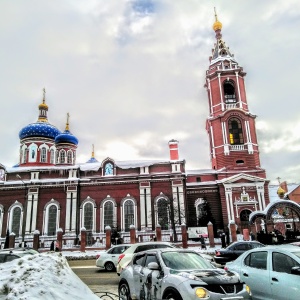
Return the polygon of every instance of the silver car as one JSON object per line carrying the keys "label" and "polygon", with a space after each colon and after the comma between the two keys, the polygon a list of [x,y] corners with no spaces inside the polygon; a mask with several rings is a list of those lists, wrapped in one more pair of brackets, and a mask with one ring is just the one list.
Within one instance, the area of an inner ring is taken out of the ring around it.
{"label": "silver car", "polygon": [[244,253],[233,262],[228,262],[225,266],[225,270],[234,271],[238,273],[243,281],[245,281],[251,288],[253,299],[272,300],[282,300],[286,299],[291,300],[300,300],[300,247],[289,245],[281,245],[279,246],[268,246],[261,248],[257,248]]}
{"label": "silver car", "polygon": [[222,300],[229,300],[252,299],[250,289],[243,283],[239,280],[239,276],[235,273],[225,271],[215,267],[193,250],[165,248],[161,249],[155,249],[135,254],[132,260],[120,274],[120,280],[118,290],[120,299],[138,299],[142,300],[149,299],[162,299],[185,300],[199,299]]}

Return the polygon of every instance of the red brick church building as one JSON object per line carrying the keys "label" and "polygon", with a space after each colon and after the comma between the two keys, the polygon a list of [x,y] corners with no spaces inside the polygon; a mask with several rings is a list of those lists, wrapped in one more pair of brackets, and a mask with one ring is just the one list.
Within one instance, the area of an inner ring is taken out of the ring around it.
{"label": "red brick church building", "polygon": [[80,231],[83,226],[87,231],[90,242],[101,241],[105,234],[106,225],[114,228],[124,240],[128,235],[130,226],[134,225],[142,240],[148,240],[159,223],[166,240],[173,234],[172,228],[176,227],[180,239],[180,225],[185,224],[189,227],[202,226],[212,221],[215,231],[227,229],[229,223],[235,222],[240,230],[248,226],[248,219],[251,212],[264,209],[269,202],[268,187],[265,170],[260,167],[259,151],[255,125],[255,116],[249,111],[245,86],[245,72],[235,59],[222,38],[221,31],[222,25],[216,18],[213,28],[216,34],[216,40],[206,73],[205,87],[207,91],[209,107],[206,125],[210,146],[211,169],[203,170],[185,170],[185,160],[179,157],[178,140],[171,140],[166,148],[167,158],[163,160],[116,161],[111,156],[99,161],[94,156],[94,148],[89,162],[83,163],[76,162],[76,152],[79,140],[71,133],[68,115],[65,130],[62,132],[48,121],[48,105],[44,94],[42,101],[38,107],[39,113],[37,121],[22,128],[19,133],[20,145],[19,163],[14,168],[0,164],[0,244],[4,241],[7,231],[15,233],[17,243],[22,240],[31,241],[36,230],[40,232],[41,239],[47,241],[55,238],[58,229],[62,230],[66,245],[71,246],[80,239]]}

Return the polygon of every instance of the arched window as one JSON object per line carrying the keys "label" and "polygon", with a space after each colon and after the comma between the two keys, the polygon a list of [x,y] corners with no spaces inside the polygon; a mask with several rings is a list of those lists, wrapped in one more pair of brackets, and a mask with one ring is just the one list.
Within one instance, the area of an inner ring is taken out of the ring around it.
{"label": "arched window", "polygon": [[113,167],[112,163],[106,163],[105,166],[105,175],[113,175]]}
{"label": "arched window", "polygon": [[89,202],[84,205],[84,222],[83,226],[85,227],[87,231],[92,231],[93,229],[93,204]]}
{"label": "arched window", "polygon": [[229,133],[230,144],[233,145],[237,145],[244,144],[243,133],[242,129],[242,125],[239,119],[235,118],[231,118],[228,123]]}
{"label": "arched window", "polygon": [[60,163],[62,164],[66,163],[65,162],[66,153],[65,150],[61,150],[60,153]]}
{"label": "arched window", "polygon": [[235,92],[234,82],[231,80],[226,80],[225,82],[224,80],[223,87],[224,91],[225,103],[228,104],[232,103],[236,103],[236,99]]}
{"label": "arched window", "polygon": [[251,211],[247,209],[245,209],[241,211],[240,214],[240,220],[243,222],[247,222],[249,221],[249,217],[251,213]]}
{"label": "arched window", "polygon": [[106,226],[110,226],[112,229],[114,226],[114,221],[113,217],[114,213],[114,205],[112,201],[107,201],[104,205],[104,229]]}
{"label": "arched window", "polygon": [[23,153],[23,157],[22,160],[23,158],[23,163],[26,163],[26,161],[28,150],[26,149],[24,149]]}
{"label": "arched window", "polygon": [[169,202],[168,200],[164,198],[160,198],[157,202],[157,219],[158,223],[161,227],[162,231],[163,230],[169,229],[170,219],[170,215]]}
{"label": "arched window", "polygon": [[55,163],[55,153],[54,149],[51,149],[50,152],[50,163],[53,164]]}
{"label": "arched window", "polygon": [[124,215],[125,227],[125,231],[129,231],[130,229],[130,225],[134,225],[135,224],[134,215],[134,202],[131,200],[126,200],[124,204]]}
{"label": "arched window", "polygon": [[72,164],[72,152],[70,151],[68,151],[67,156],[67,162],[68,164]]}
{"label": "arched window", "polygon": [[54,235],[56,235],[57,227],[57,206],[55,205],[51,205],[48,209],[48,234],[49,236]]}
{"label": "arched window", "polygon": [[[16,237],[19,237],[20,232],[21,214],[21,208],[19,207],[14,207],[12,211],[12,217],[11,232],[15,233]],[[24,215],[23,217],[25,217]]]}
{"label": "arched window", "polygon": [[47,152],[46,148],[43,147],[42,149],[41,147],[41,151],[40,160],[42,163],[46,163],[47,161]]}
{"label": "arched window", "polygon": [[59,153],[60,152],[56,151],[56,162],[58,165],[59,161]]}

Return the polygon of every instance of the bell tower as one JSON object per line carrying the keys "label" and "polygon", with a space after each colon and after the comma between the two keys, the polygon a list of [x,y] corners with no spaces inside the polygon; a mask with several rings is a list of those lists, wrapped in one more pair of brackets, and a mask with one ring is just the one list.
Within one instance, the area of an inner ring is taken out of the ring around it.
{"label": "bell tower", "polygon": [[215,21],[213,25],[213,29],[216,34],[216,42],[212,51],[212,55],[209,59],[209,67],[206,73],[206,81],[205,86],[208,94],[209,108],[209,115],[206,122],[206,127],[209,137],[212,168],[216,170],[225,170],[232,173],[244,172],[248,174],[265,178],[265,170],[261,169],[260,163],[259,150],[256,133],[255,122],[256,115],[252,114],[249,110],[245,86],[245,78],[246,74],[242,67],[240,66],[222,38],[221,30],[223,25],[218,19],[215,12]]}

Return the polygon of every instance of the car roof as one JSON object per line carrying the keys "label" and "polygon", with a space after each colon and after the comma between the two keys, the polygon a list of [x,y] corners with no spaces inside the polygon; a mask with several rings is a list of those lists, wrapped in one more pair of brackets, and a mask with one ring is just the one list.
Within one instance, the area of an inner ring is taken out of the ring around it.
{"label": "car roof", "polygon": [[185,253],[192,252],[197,254],[201,256],[200,253],[198,253],[192,249],[173,248],[157,248],[155,249],[151,249],[141,252],[140,252],[136,254],[147,253],[153,253],[162,252],[160,253],[169,252],[180,252]]}

